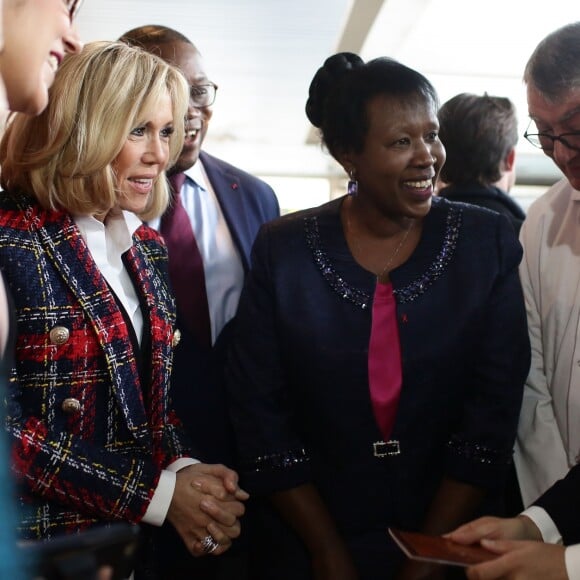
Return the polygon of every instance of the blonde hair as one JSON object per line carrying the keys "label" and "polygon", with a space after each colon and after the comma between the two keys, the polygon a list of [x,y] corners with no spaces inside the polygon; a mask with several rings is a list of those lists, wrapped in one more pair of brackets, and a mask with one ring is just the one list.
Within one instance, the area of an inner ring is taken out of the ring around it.
{"label": "blonde hair", "polygon": [[[146,121],[146,117],[168,93],[171,98],[174,130],[169,139],[169,168],[175,163],[183,147],[185,117],[188,103],[188,86],[181,73],[161,59],[143,50],[118,42],[94,42],[86,45],[79,54],[67,56],[56,74],[47,109],[37,117],[16,113],[0,142],[1,184],[3,188],[30,193],[47,209],[63,209],[74,214],[89,215],[104,214],[119,203],[113,163],[123,147],[132,129]],[[139,216],[146,220],[161,215],[169,200],[167,183],[163,172],[155,182],[148,206]]]}

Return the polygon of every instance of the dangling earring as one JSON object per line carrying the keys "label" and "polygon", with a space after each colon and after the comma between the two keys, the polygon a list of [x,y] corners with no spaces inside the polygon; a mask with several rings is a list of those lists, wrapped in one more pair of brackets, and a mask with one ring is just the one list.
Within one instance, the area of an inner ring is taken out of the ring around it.
{"label": "dangling earring", "polygon": [[352,169],[349,172],[349,179],[347,187],[347,194],[350,196],[356,196],[358,193],[358,182],[355,177],[355,171],[356,170]]}

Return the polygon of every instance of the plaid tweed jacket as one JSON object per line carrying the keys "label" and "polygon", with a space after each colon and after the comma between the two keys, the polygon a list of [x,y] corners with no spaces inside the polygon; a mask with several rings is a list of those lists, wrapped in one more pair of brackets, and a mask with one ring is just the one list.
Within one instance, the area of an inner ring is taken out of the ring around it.
{"label": "plaid tweed jacket", "polygon": [[96,265],[69,213],[43,210],[27,196],[0,192],[0,264],[15,302],[18,329],[8,402],[8,429],[12,437],[14,468],[18,478],[22,505],[21,534],[28,539],[48,538],[56,533],[71,532],[113,520],[141,521],[156,487],[162,469],[177,458],[187,455],[178,421],[169,407],[168,392],[174,343],[175,306],[168,286],[166,250],[157,233],[144,225],[133,235],[134,246],[122,257],[139,296],[147,339],[138,351],[116,300]]}

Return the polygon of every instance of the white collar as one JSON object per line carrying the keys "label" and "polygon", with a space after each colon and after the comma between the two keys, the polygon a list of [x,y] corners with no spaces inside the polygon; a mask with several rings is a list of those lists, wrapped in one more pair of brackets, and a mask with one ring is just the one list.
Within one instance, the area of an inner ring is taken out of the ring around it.
{"label": "white collar", "polygon": [[208,191],[208,178],[203,167],[202,161],[198,158],[198,159],[194,165],[184,172],[187,176],[191,179],[200,187],[206,191]]}
{"label": "white collar", "polygon": [[132,237],[135,232],[142,224],[142,220],[133,213],[125,210],[120,210],[122,211],[109,214],[103,222],[90,215],[73,215],[73,219],[80,231],[83,238],[87,241],[87,235],[91,233],[104,230],[111,233],[118,240],[119,246],[123,247],[126,252],[132,245]]}

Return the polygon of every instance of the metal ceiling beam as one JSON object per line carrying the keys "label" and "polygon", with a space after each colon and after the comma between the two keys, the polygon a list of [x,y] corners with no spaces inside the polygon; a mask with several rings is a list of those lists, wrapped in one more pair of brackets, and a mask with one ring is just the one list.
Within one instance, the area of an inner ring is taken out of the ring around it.
{"label": "metal ceiling beam", "polygon": [[384,4],[384,0],[353,0],[350,12],[338,42],[337,48],[337,52],[350,51],[348,52],[360,53],[363,47],[370,30]]}
{"label": "metal ceiling beam", "polygon": [[[363,47],[370,30],[385,1],[386,0],[353,0],[351,8],[342,31],[339,38],[335,52],[347,52],[360,53]],[[316,128],[311,127],[306,138],[306,144],[312,145],[320,142]]]}

